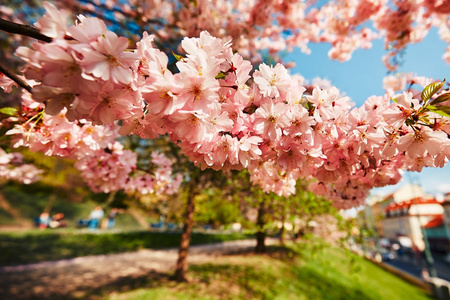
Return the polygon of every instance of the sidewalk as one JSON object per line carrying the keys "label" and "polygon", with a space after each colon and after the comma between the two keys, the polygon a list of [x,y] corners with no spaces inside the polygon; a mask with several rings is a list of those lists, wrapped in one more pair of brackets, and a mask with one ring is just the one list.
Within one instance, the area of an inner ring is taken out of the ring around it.
{"label": "sidewalk", "polygon": [[[88,298],[86,297],[93,292],[108,289],[114,290],[115,286],[131,285],[141,282],[147,282],[153,277],[163,277],[173,270],[178,256],[178,249],[172,248],[161,250],[144,250],[120,254],[91,256],[25,265],[17,266],[0,267],[0,299],[96,299],[92,296]],[[236,253],[243,253],[253,251],[257,240],[251,239],[190,247],[188,259],[189,263],[200,263],[214,260],[215,256]],[[277,239],[266,238],[266,245],[278,243]]]}
{"label": "sidewalk", "polygon": [[449,292],[450,286],[450,282],[446,280],[450,274],[447,274],[448,266],[444,265],[435,264],[435,268],[439,271],[438,274],[441,277],[429,277],[428,271],[424,270],[425,262],[423,261],[421,266],[417,265],[417,262],[406,259],[397,259],[385,262],[378,262],[370,258],[369,259],[373,262],[388,271],[400,277],[409,282],[426,290],[437,299],[442,300],[450,300],[450,296]]}

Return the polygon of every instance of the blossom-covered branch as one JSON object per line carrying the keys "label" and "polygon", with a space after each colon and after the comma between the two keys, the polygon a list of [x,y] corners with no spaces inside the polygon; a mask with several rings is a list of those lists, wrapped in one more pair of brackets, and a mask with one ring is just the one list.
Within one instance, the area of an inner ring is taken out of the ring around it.
{"label": "blossom-covered branch", "polygon": [[[342,61],[349,60],[355,50],[371,48],[373,40],[383,39],[388,53],[384,58],[385,65],[391,70],[395,70],[398,66],[399,53],[408,45],[422,41],[432,27],[437,29],[440,37],[446,44],[450,43],[450,32],[449,13],[450,1],[412,0],[395,1],[379,0],[327,1],[284,1],[262,0],[249,1],[233,0],[221,0],[197,2],[181,1],[120,1],[112,0],[101,3],[94,1],[80,1],[66,0],[57,2],[61,8],[66,8],[77,13],[107,17],[113,15],[115,24],[128,24],[128,29],[134,36],[145,30],[157,34],[160,45],[170,44],[173,51],[179,40],[186,36],[191,37],[198,36],[203,29],[224,41],[233,40],[235,50],[244,57],[258,63],[262,61],[261,50],[266,51],[280,61],[279,53],[296,47],[306,53],[310,52],[309,43],[330,43],[329,58]],[[443,56],[444,60],[450,63],[450,45]]]}
{"label": "blossom-covered branch", "polygon": [[[26,146],[42,152],[67,151],[81,146],[86,141],[77,137],[77,132],[86,130],[92,126],[113,126],[120,122],[119,134],[131,134],[150,139],[166,134],[178,145],[186,156],[199,167],[225,171],[246,168],[251,172],[251,180],[265,190],[286,196],[295,192],[295,180],[300,177],[314,180],[310,189],[334,200],[336,206],[345,208],[361,204],[370,189],[396,183],[400,180],[403,170],[420,170],[424,167],[440,167],[446,164],[450,156],[448,105],[445,94],[440,93],[441,81],[424,87],[424,91],[419,96],[407,91],[397,95],[371,96],[362,107],[356,108],[334,87],[313,89],[310,95],[306,94],[302,79],[293,75],[280,63],[272,67],[262,63],[252,75],[252,63],[233,51],[231,42],[225,42],[204,31],[196,38],[184,38],[180,46],[185,54],[177,57],[177,74],[168,69],[168,56],[153,46],[154,37],[144,32],[141,40],[130,47],[128,39],[109,31],[101,19],[80,16],[76,25],[68,26],[63,18],[55,20],[52,16],[63,15],[54,7],[46,3],[47,14],[37,22],[42,32],[51,32],[52,43],[35,43],[30,47],[20,47],[15,53],[25,61],[24,76],[33,83],[32,106],[45,106],[45,115],[18,125],[8,133],[13,135],[17,146]],[[121,187],[117,173],[130,173],[128,169],[114,173],[101,158],[96,165],[108,167],[102,172],[101,180]],[[102,156],[124,161],[135,160],[131,154],[115,153],[115,145]],[[67,127],[62,136],[53,130],[60,126]]]}

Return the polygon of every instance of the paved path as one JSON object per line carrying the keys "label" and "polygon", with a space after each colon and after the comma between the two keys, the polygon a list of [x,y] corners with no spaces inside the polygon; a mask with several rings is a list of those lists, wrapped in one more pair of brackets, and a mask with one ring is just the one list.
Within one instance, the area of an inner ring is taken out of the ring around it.
{"label": "paved path", "polygon": [[[97,295],[108,290],[114,291],[119,288],[128,289],[136,286],[151,285],[151,278],[167,278],[167,273],[173,270],[177,259],[177,249],[168,249],[164,250],[141,250],[141,251],[110,255],[90,256],[57,261],[18,266],[0,267],[0,299],[10,300],[25,299],[102,299]],[[213,260],[215,256],[227,254],[249,252],[255,247],[256,240],[243,240],[191,247],[188,262],[193,263],[205,262]],[[274,244],[278,240],[272,239],[267,239],[266,244]]]}

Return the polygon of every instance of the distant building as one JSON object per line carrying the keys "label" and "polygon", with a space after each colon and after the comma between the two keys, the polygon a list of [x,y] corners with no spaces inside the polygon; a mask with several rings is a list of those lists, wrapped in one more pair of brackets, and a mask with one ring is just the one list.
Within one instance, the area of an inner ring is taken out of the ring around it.
{"label": "distant building", "polygon": [[443,253],[447,253],[450,249],[450,240],[446,228],[444,220],[444,213],[434,218],[426,224],[423,227],[426,233],[429,243],[431,250]]}
{"label": "distant building", "polygon": [[447,244],[446,242],[447,248],[447,255],[446,259],[450,264],[450,197],[447,197],[446,195],[446,200],[442,205],[444,209],[443,219],[444,227],[447,239]]}
{"label": "distant building", "polygon": [[381,222],[382,232],[383,232],[382,236],[392,241],[399,241],[404,247],[416,249],[423,251],[425,248],[421,227],[430,224],[430,229],[432,225],[431,221],[439,217],[442,217],[444,210],[440,202],[433,198],[417,197],[406,201],[398,202],[391,202],[385,209],[385,215]]}
{"label": "distant building", "polygon": [[442,203],[442,204],[444,208],[444,225],[446,232],[447,237],[450,238],[450,199],[446,197],[446,201]]}
{"label": "distant building", "polygon": [[388,206],[392,203],[399,203],[413,199],[419,197],[426,199],[432,198],[432,196],[425,194],[422,188],[418,185],[404,185],[396,191],[384,197],[376,196],[371,197],[367,199],[366,218],[371,228],[375,229],[379,236],[385,236],[383,225],[383,220],[385,217],[385,211]]}

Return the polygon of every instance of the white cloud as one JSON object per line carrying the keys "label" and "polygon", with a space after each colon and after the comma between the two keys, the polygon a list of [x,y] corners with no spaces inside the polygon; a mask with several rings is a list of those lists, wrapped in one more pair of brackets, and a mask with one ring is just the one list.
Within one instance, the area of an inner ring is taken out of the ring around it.
{"label": "white cloud", "polygon": [[436,186],[436,191],[438,192],[445,193],[450,192],[450,182],[446,182],[448,183],[441,183]]}

